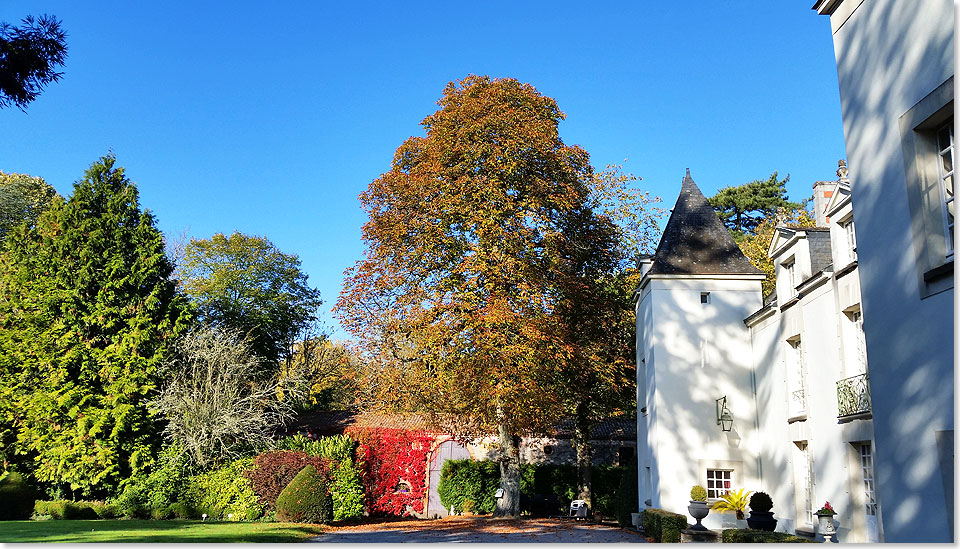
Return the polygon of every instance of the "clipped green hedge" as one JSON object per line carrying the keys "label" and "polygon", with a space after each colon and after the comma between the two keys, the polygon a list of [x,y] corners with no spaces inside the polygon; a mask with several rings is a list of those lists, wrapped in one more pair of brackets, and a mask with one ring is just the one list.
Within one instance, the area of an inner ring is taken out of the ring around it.
{"label": "clipped green hedge", "polygon": [[[442,504],[448,508],[452,505],[458,510],[464,510],[480,514],[491,514],[495,507],[495,492],[500,486],[500,467],[495,461],[447,460],[443,466],[438,492]],[[548,497],[552,496],[562,505],[555,512],[565,513],[571,500],[576,498],[576,465],[540,464],[520,464],[520,494],[528,496],[539,494]],[[592,483],[594,504],[593,512],[612,517],[617,511],[617,494],[623,472],[629,467],[607,466],[595,466],[592,472]],[[632,510],[636,512],[636,482],[634,482]]]}
{"label": "clipped green hedge", "polygon": [[335,521],[360,519],[364,512],[364,489],[360,472],[356,464],[355,453],[357,442],[345,435],[331,436],[313,440],[298,434],[280,440],[277,446],[281,449],[299,451],[330,460],[329,479],[329,487],[333,500]]}
{"label": "clipped green hedge", "polygon": [[281,521],[288,522],[326,524],[333,519],[333,502],[329,493],[327,481],[312,465],[308,465],[299,472],[281,492],[276,501],[276,518]]}
{"label": "clipped green hedge", "polygon": [[749,529],[727,529],[722,531],[721,538],[722,543],[816,543],[816,541],[808,538],[803,537],[780,532],[772,532]]}
{"label": "clipped green hedge", "polygon": [[641,520],[643,529],[646,534],[654,538],[655,542],[663,542],[672,543],[681,541],[681,531],[687,528],[687,523],[686,516],[661,509],[651,508],[647,508],[641,512]]}
{"label": "clipped green hedge", "polygon": [[51,501],[36,501],[33,512],[36,517],[49,516],[55,520],[79,520],[112,519],[120,516],[118,509],[115,505],[100,501],[89,501],[53,500]]}

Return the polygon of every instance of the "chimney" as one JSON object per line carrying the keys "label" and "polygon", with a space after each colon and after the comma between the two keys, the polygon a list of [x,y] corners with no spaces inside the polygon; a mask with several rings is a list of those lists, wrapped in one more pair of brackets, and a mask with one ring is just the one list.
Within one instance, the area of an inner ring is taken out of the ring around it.
{"label": "chimney", "polygon": [[834,192],[837,185],[837,181],[816,181],[813,186],[814,193],[813,202],[815,222],[817,227],[827,227],[829,223],[829,219],[826,215],[826,209]]}

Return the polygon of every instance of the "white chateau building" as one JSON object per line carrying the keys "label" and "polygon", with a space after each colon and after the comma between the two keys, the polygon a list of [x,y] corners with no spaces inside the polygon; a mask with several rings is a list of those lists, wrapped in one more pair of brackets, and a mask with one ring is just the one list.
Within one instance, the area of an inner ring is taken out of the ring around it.
{"label": "white chateau building", "polygon": [[[828,500],[837,511],[838,540],[845,542],[882,541],[881,506],[874,487],[874,435],[850,191],[843,164],[835,181],[814,184],[816,228],[778,227],[769,251],[777,269],[777,290],[764,302],[761,290],[762,273],[747,261],[687,171],[657,251],[647,266],[635,296],[637,320],[638,450],[640,508],[655,507],[685,514],[692,485],[703,485],[712,501],[728,490],[766,491],[773,498],[778,531],[818,537],[814,513]],[[712,512],[702,523],[713,530],[738,526],[735,515]],[[727,414],[733,423],[721,421]]]}
{"label": "white chateau building", "polygon": [[852,204],[856,214],[857,255],[860,273],[866,345],[873,402],[876,489],[883,508],[882,532],[885,542],[954,542],[955,493],[954,250],[953,170],[955,37],[957,4],[948,0],[818,0],[812,8],[829,17],[835,52],[847,156],[851,169]]}

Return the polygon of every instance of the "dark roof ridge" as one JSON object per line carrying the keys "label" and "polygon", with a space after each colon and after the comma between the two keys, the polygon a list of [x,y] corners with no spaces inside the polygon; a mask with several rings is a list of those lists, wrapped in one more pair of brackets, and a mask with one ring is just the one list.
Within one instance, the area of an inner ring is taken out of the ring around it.
{"label": "dark roof ridge", "polygon": [[696,274],[739,275],[763,275],[761,271],[751,264],[739,248],[691,176],[688,167],[683,179],[679,196],[664,230],[649,274],[673,275]]}

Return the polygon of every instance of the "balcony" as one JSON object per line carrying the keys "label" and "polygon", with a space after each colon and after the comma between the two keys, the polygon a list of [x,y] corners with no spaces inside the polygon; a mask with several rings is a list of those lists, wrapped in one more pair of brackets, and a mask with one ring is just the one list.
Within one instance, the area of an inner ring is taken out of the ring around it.
{"label": "balcony", "polygon": [[837,381],[838,414],[838,418],[847,418],[847,417],[871,413],[871,399],[868,375],[865,373]]}

